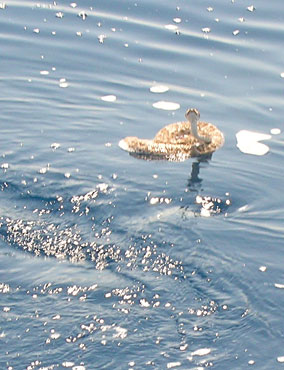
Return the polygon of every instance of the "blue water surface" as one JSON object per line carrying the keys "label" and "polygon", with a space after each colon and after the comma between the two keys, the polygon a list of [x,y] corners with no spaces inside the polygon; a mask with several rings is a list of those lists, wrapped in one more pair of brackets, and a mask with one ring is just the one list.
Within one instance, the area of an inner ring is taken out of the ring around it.
{"label": "blue water surface", "polygon": [[[0,3],[0,103],[0,364],[0,368],[12,370],[33,369],[197,369],[242,369],[252,366],[258,369],[281,369],[284,365],[284,321],[283,168],[284,18],[282,1],[249,0],[191,1],[121,1],[115,0],[51,1],[8,0]],[[225,144],[209,159],[200,161],[192,159],[180,163],[140,160],[121,150],[116,143],[125,136],[153,137],[160,128],[169,123],[183,120],[188,107],[198,108],[202,119],[216,124],[225,135]],[[246,155],[237,148],[235,134],[244,129],[269,134],[274,127],[282,131],[265,142],[271,150],[264,156]],[[153,105],[158,100],[180,104],[177,110],[158,110]],[[166,85],[170,90],[160,94],[149,91],[155,85]],[[107,101],[101,98],[110,95],[116,97]]]}

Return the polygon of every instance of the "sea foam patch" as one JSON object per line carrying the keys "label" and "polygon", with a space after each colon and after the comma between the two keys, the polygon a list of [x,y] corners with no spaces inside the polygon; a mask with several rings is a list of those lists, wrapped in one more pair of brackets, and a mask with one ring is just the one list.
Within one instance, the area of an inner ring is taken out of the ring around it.
{"label": "sea foam patch", "polygon": [[271,139],[271,135],[256,132],[245,130],[240,130],[236,135],[237,142],[237,146],[242,153],[256,155],[260,156],[264,155],[269,152],[269,147],[265,144],[259,142],[259,141]]}
{"label": "sea foam patch", "polygon": [[160,101],[153,103],[153,107],[157,109],[168,110],[176,110],[180,108],[180,104],[172,102],[166,101]]}
{"label": "sea foam patch", "polygon": [[108,102],[115,102],[117,98],[116,97],[115,95],[104,95],[106,96],[102,96],[101,99],[102,100]]}
{"label": "sea foam patch", "polygon": [[163,93],[168,91],[170,89],[167,86],[163,85],[153,85],[155,86],[150,87],[150,91],[153,93]]}

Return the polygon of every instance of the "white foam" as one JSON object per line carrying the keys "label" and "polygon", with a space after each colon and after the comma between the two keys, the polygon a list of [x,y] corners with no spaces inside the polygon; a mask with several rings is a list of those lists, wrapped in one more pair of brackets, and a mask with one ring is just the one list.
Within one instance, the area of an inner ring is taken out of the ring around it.
{"label": "white foam", "polygon": [[180,108],[180,104],[172,102],[164,101],[160,101],[153,103],[153,107],[157,109],[168,110],[176,110]]}
{"label": "white foam", "polygon": [[237,142],[237,146],[241,152],[245,153],[246,154],[258,155],[260,156],[264,155],[269,152],[269,147],[263,143],[259,143],[259,141],[263,140],[267,140],[271,139],[271,135],[245,130],[241,130],[236,134]]}
{"label": "white foam", "polygon": [[154,93],[163,93],[168,91],[170,89],[167,86],[163,85],[155,85],[151,87],[150,86],[150,91]]}
{"label": "white foam", "polygon": [[270,131],[271,134],[276,135],[280,134],[281,132],[282,131],[278,128],[272,128]]}
{"label": "white foam", "polygon": [[209,348],[202,348],[200,349],[199,349],[191,353],[192,356],[197,355],[197,356],[201,356],[208,355],[211,351],[211,349]]}
{"label": "white foam", "polygon": [[179,28],[177,26],[172,24],[167,24],[169,25],[165,25],[164,27],[169,30],[176,30]]}
{"label": "white foam", "polygon": [[117,98],[116,97],[115,95],[105,95],[107,96],[103,96],[102,95],[101,100],[109,102],[115,102]]}

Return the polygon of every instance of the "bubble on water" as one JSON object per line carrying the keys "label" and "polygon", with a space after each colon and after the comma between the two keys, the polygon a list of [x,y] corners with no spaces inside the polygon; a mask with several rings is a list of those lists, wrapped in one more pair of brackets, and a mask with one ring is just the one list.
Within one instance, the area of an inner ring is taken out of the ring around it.
{"label": "bubble on water", "polygon": [[34,30],[33,28],[33,32],[37,34],[41,33],[40,32],[40,29],[39,28],[35,28]]}
{"label": "bubble on water", "polygon": [[173,30],[174,31],[178,29],[178,27],[177,26],[172,24],[169,24],[164,26],[167,30]]}
{"label": "bubble on water", "polygon": [[207,10],[209,12],[213,12],[214,8],[210,7],[208,7]]}
{"label": "bubble on water", "polygon": [[101,100],[108,102],[115,102],[117,98],[115,95],[105,95],[107,96],[103,96],[102,95]]}
{"label": "bubble on water", "polygon": [[49,71],[45,70],[40,71],[40,74],[43,75],[48,75],[49,73]]}
{"label": "bubble on water", "polygon": [[86,370],[86,367],[82,365],[77,365],[79,366],[74,366],[73,365],[72,370]]}
{"label": "bubble on water", "polygon": [[270,131],[271,134],[276,135],[280,134],[281,133],[281,129],[277,128],[272,128]]}
{"label": "bubble on water", "polygon": [[283,79],[284,77],[284,73],[283,71],[280,75]]}
{"label": "bubble on water", "polygon": [[168,91],[170,89],[167,86],[163,85],[155,85],[151,87],[150,86],[150,91],[154,93],[163,93]]}
{"label": "bubble on water", "polygon": [[255,361],[253,360],[249,360],[248,363],[250,365],[254,365],[255,363]]}
{"label": "bubble on water", "polygon": [[174,22],[178,24],[181,23],[181,18],[174,18],[173,21]]}
{"label": "bubble on water", "polygon": [[65,178],[70,178],[71,177],[71,173],[67,172],[64,174]]}
{"label": "bubble on water", "polygon": [[77,36],[81,37],[82,36],[82,32],[78,31],[76,33]]}
{"label": "bubble on water", "polygon": [[157,109],[168,110],[176,110],[180,108],[180,104],[172,102],[166,101],[160,101],[153,103],[153,107]]}
{"label": "bubble on water", "polygon": [[256,9],[255,8],[252,4],[251,6],[248,6],[247,9],[248,11],[252,12]]}
{"label": "bubble on water", "polygon": [[242,23],[245,22],[245,18],[241,17],[237,19],[239,20],[238,21]]}
{"label": "bubble on water", "polygon": [[202,32],[206,33],[206,34],[211,32],[211,29],[208,27],[204,27],[203,29],[202,27]]}
{"label": "bubble on water", "polygon": [[75,8],[77,7],[77,3],[73,2],[74,3],[70,3],[70,7]]}
{"label": "bubble on water", "polygon": [[74,147],[70,147],[67,149],[67,153],[68,151],[70,153],[75,151],[75,148]]}
{"label": "bubble on water", "polygon": [[240,130],[236,135],[237,142],[237,146],[242,153],[256,155],[260,156],[264,155],[269,152],[269,147],[263,143],[259,143],[259,141],[271,139],[271,135],[256,132],[245,130]]}

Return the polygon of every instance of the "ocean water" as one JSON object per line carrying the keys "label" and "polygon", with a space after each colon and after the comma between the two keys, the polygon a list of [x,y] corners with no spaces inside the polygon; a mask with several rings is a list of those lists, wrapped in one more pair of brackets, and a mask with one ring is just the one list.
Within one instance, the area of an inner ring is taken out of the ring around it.
{"label": "ocean water", "polygon": [[[283,160],[284,26],[283,3],[279,0],[268,2],[263,0],[173,1],[86,0],[81,2],[8,0],[0,3],[0,133],[0,369],[35,369],[204,369],[210,367],[217,369],[281,369],[284,365],[284,329]],[[210,159],[175,162],[140,160],[121,150],[117,143],[125,136],[153,137],[160,128],[169,123],[183,120],[188,107],[198,108],[202,119],[216,124],[224,133],[225,143]],[[266,155],[246,154],[237,147],[236,135],[241,129],[271,135],[270,139],[263,141],[270,149]],[[161,93],[151,92],[150,87],[165,86]],[[168,110],[154,108],[161,101]],[[270,133],[279,128],[277,135]]]}

